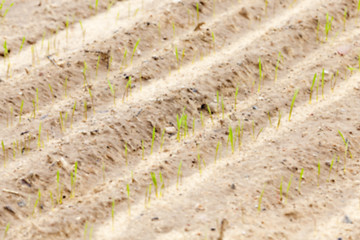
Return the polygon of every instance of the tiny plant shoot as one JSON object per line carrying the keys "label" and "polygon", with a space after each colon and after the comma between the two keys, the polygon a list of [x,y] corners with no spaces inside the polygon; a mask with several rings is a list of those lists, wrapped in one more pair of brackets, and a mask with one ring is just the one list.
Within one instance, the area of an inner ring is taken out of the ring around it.
{"label": "tiny plant shoot", "polygon": [[131,215],[130,202],[130,189],[129,184],[127,184],[126,189],[127,189],[127,193],[128,205],[128,211],[129,217]]}
{"label": "tiny plant shoot", "polygon": [[116,105],[115,96],[115,91],[113,86],[109,80],[108,78],[108,85],[110,89],[111,93],[113,95],[114,103],[114,107]]}
{"label": "tiny plant shoot", "polygon": [[258,212],[261,212],[261,208],[262,200],[264,193],[266,185],[267,184],[265,184],[262,191],[261,190],[260,196],[258,202]]}
{"label": "tiny plant shoot", "polygon": [[140,42],[140,38],[139,38],[136,43],[134,47],[133,52],[131,58],[131,65],[132,65],[134,54],[135,56],[136,50]]}
{"label": "tiny plant shoot", "polygon": [[259,81],[258,88],[258,92],[260,92],[262,77],[263,79],[262,69],[262,65],[261,58],[259,58]]}
{"label": "tiny plant shoot", "polygon": [[236,112],[237,98],[239,88],[237,85],[235,92],[235,103],[234,108]]}
{"label": "tiny plant shoot", "polygon": [[289,114],[289,121],[291,121],[291,117],[294,104],[299,91],[299,89],[296,89],[292,100]]}
{"label": "tiny plant shoot", "polygon": [[293,174],[291,174],[289,182],[287,187],[286,194],[285,203],[287,203],[287,200],[289,195],[289,191],[290,189],[293,176]]}
{"label": "tiny plant shoot", "polygon": [[327,181],[328,183],[330,180],[331,173],[335,159],[335,155],[334,155],[331,162],[330,166],[329,173]]}
{"label": "tiny plant shoot", "polygon": [[317,76],[316,72],[315,74],[311,85],[310,92],[309,104],[311,104],[313,90],[316,80]]}
{"label": "tiny plant shoot", "polygon": [[302,168],[300,173],[299,182],[299,188],[298,186],[299,192],[301,192],[300,188],[301,190],[301,184],[303,177],[304,172],[304,168]]}
{"label": "tiny plant shoot", "polygon": [[155,173],[151,172],[151,174],[150,172],[151,176],[155,189],[155,192],[157,198],[158,196],[158,187]]}

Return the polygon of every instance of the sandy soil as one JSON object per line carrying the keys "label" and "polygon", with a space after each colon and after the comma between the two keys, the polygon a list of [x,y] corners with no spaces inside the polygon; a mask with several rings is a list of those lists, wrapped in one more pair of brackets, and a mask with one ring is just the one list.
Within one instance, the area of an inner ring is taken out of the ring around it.
{"label": "sandy soil", "polygon": [[[5,239],[265,239],[333,239],[360,240],[360,149],[360,59],[360,36],[358,2],[354,0],[270,0],[267,6],[263,0],[148,0],[100,1],[96,12],[95,1],[44,0],[35,1],[13,0],[14,4],[0,23],[0,89],[0,121],[2,146],[0,150],[0,236]],[[332,26],[326,38],[325,29],[330,21]],[[10,6],[11,1],[6,1],[2,11]],[[293,95],[298,92],[291,112]],[[3,48],[5,40],[10,54]],[[183,121],[179,129],[178,120],[182,117]],[[151,176],[156,175],[156,185]],[[25,41],[20,51],[23,36]]]}

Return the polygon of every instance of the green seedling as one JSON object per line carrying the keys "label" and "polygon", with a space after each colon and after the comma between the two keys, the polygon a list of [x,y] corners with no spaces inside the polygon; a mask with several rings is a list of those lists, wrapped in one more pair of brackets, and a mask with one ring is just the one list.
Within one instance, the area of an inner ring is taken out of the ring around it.
{"label": "green seedling", "polygon": [[[346,6],[344,10],[343,21],[343,31],[345,31],[346,27],[346,20],[348,15],[347,11],[347,7]],[[359,2],[360,4],[360,1]]]}
{"label": "green seedling", "polygon": [[339,129],[338,132],[342,139],[344,143],[346,148],[345,151],[346,153],[345,158],[347,155],[347,150],[349,154],[351,159],[353,158],[353,157],[349,149],[348,148],[348,142],[349,142],[344,136]]}
{"label": "green seedling", "polygon": [[328,183],[330,181],[330,177],[331,173],[335,160],[335,155],[334,155],[331,162],[330,166],[329,173],[327,181]]}
{"label": "green seedling", "polygon": [[88,90],[91,102],[92,109],[94,114],[95,114],[95,107],[93,95],[91,90],[89,86],[88,89]]}
{"label": "green seedling", "polygon": [[265,16],[267,16],[267,10],[268,4],[268,0],[264,0],[265,8]]}
{"label": "green seedling", "polygon": [[84,61],[84,65],[82,71],[84,82],[84,89],[86,87],[87,83],[87,79],[86,72],[88,68],[87,65],[86,61]]}
{"label": "green seedling", "polygon": [[71,193],[70,198],[74,198],[75,196],[75,188],[77,173],[78,163],[77,161],[75,162],[74,171],[70,173],[71,177]]}
{"label": "green seedling", "polygon": [[128,205],[128,211],[129,217],[131,215],[130,200],[130,189],[129,184],[127,184],[126,189],[127,189],[127,193]]}
{"label": "green seedling", "polygon": [[155,127],[153,127],[152,136],[151,147],[150,156],[153,152],[153,150],[155,138],[155,129],[156,131]]}
{"label": "green seedling", "polygon": [[43,49],[43,45],[46,34],[46,32],[44,31],[42,36],[41,45],[41,51]]}
{"label": "green seedling", "polygon": [[38,149],[41,149],[42,144],[41,137],[41,122],[40,122],[39,126],[38,139],[38,140],[37,144],[38,142],[37,146],[38,144]]}
{"label": "green seedling", "polygon": [[181,116],[180,118],[178,114],[176,117],[177,123],[177,139],[180,143],[181,137],[181,131],[183,124],[184,119],[185,121],[185,117],[184,112]]}
{"label": "green seedling", "polygon": [[309,104],[311,104],[313,89],[317,78],[317,74],[315,73],[312,83],[310,90],[310,93]]}
{"label": "green seedling", "polygon": [[287,201],[289,195],[289,191],[291,186],[291,182],[293,177],[293,174],[291,174],[289,182],[287,188],[286,193],[285,203],[286,205]]}
{"label": "green seedling", "polygon": [[278,71],[280,63],[281,62],[285,61],[284,60],[283,55],[282,56],[281,52],[279,52],[277,61],[275,69],[275,80],[274,80],[276,83],[278,76]]}
{"label": "green seedling", "polygon": [[157,198],[158,196],[158,187],[155,173],[151,172],[151,174],[150,172],[151,176],[155,189],[155,192]]}
{"label": "green seedling", "polygon": [[[7,9],[6,8],[3,14],[2,15],[0,11],[0,15],[0,17],[1,15],[4,20],[6,16],[11,8],[12,6],[13,8],[14,3],[11,3]],[[6,1],[3,0],[2,4],[3,6],[3,3]],[[1,10],[2,6],[1,6],[0,10]]]}
{"label": "green seedling", "polygon": [[79,20],[79,22],[81,29],[83,38],[83,42],[85,42],[85,38],[86,30],[84,28],[81,20]]}
{"label": "green seedling", "polygon": [[24,100],[21,101],[21,102],[19,114],[19,123],[21,123],[22,111],[23,113]]}
{"label": "green seedling", "polygon": [[216,46],[215,39],[215,35],[213,31],[211,32],[213,45],[214,54],[216,51]]}
{"label": "green seedling", "polygon": [[179,70],[180,68],[180,63],[178,51],[177,46],[175,46],[175,54],[178,66]]}
{"label": "green seedling", "polygon": [[35,214],[36,209],[41,200],[41,193],[39,188],[38,193],[38,197],[35,202],[32,215],[33,217]]}
{"label": "green seedling", "polygon": [[263,79],[262,69],[262,65],[261,58],[259,58],[259,81],[258,88],[258,92],[260,92],[261,84],[262,79]]}
{"label": "green seedling", "polygon": [[50,94],[52,102],[54,102],[54,98],[53,89],[51,85],[50,84],[49,82],[48,87],[49,85]]}
{"label": "green seedling", "polygon": [[283,177],[281,177],[280,185],[279,190],[280,198],[280,202],[282,202],[283,196]]}
{"label": "green seedling", "polygon": [[304,168],[302,168],[300,173],[299,182],[299,188],[298,186],[299,192],[301,192],[301,184],[303,177],[304,172]]}
{"label": "green seedling", "polygon": [[132,65],[134,54],[135,56],[136,50],[140,42],[140,38],[139,38],[136,43],[134,47],[133,52],[131,58],[131,63]]}
{"label": "green seedling", "polygon": [[129,79],[125,87],[125,89],[122,101],[124,102],[126,96],[126,100],[129,95],[131,96],[131,93],[132,79],[130,75],[129,78]]}
{"label": "green seedling", "polygon": [[180,181],[181,183],[182,170],[181,172],[182,163],[182,159],[179,164],[178,170],[177,173],[177,178],[176,189],[178,189],[179,183]]}
{"label": "green seedling", "polygon": [[207,107],[211,120],[212,124],[214,123],[213,120],[212,113],[210,108],[208,104]]}
{"label": "green seedling", "polygon": [[319,187],[320,183],[320,177],[321,167],[320,160],[318,160],[318,174],[317,179],[318,177],[318,182],[317,184]]}
{"label": "green seedling", "polygon": [[332,16],[330,19],[328,12],[326,15],[326,23],[325,28],[326,42],[328,39],[328,35],[332,28],[332,22],[334,18]]}
{"label": "green seedling", "polygon": [[162,150],[164,142],[165,129],[163,129],[161,133],[160,146],[160,152]]}
{"label": "green seedling", "polygon": [[108,78],[108,85],[110,89],[111,93],[113,95],[114,103],[114,107],[116,104],[115,95],[115,91],[113,86],[109,80]]}
{"label": "green seedling", "polygon": [[6,59],[8,57],[9,51],[8,49],[6,40],[5,40],[3,45],[4,51],[4,59]]}
{"label": "green seedling", "polygon": [[65,24],[66,32],[66,42],[68,42],[68,36],[69,22],[68,18],[67,17]]}
{"label": "green seedling", "polygon": [[202,173],[202,169],[201,164],[203,161],[204,167],[206,167],[206,164],[204,158],[202,162],[201,160],[201,157],[199,153],[198,152],[197,156],[199,168],[200,176]]}
{"label": "green seedling", "polygon": [[217,112],[219,112],[219,110],[220,106],[219,108],[220,104],[219,95],[219,91],[217,91],[216,100],[217,98]]}
{"label": "green seedling", "polygon": [[262,200],[264,193],[266,185],[267,184],[265,184],[262,191],[261,192],[258,202],[258,212],[261,212],[261,208]]}
{"label": "green seedling", "polygon": [[126,166],[128,166],[128,151],[127,144],[126,142],[124,146],[125,148],[125,158]]}
{"label": "green seedling", "polygon": [[95,0],[95,9],[94,7],[96,14],[98,11],[98,4],[99,0]]}
{"label": "green seedling", "polygon": [[85,224],[84,228],[84,232],[83,237],[84,235],[84,240],[88,239],[87,238],[88,225],[88,221],[86,221]]}
{"label": "green seedling", "polygon": [[62,196],[60,188],[60,178],[59,171],[58,169],[56,177],[57,185],[58,202],[58,204],[61,204],[62,202]]}
{"label": "green seedling", "polygon": [[165,186],[164,181],[160,170],[159,174],[160,186],[161,184],[160,191],[160,197],[162,197],[164,193],[163,192],[165,188]]}
{"label": "green seedling", "polygon": [[270,112],[268,112],[268,118],[270,127],[272,127],[272,124]]}
{"label": "green seedling", "polygon": [[3,139],[1,143],[4,157],[4,169],[6,167],[7,157],[6,150],[4,144],[4,142]]}
{"label": "green seedling", "polygon": [[141,140],[142,156],[142,160],[144,160],[144,147],[145,149],[144,144],[144,140]]}
{"label": "green seedling", "polygon": [[255,124],[253,120],[252,122],[252,137],[253,141],[256,141],[261,132],[262,132],[263,128],[261,128],[256,136],[255,135]]}
{"label": "green seedling", "polygon": [[107,71],[107,75],[106,75],[108,78],[112,65],[113,59],[113,55],[111,52],[109,59],[108,57]]}
{"label": "green seedling", "polygon": [[13,145],[13,159],[15,159],[16,155],[16,144],[14,140]]}
{"label": "green seedling", "polygon": [[214,162],[216,163],[218,155],[219,149],[221,145],[221,144],[220,140],[217,144],[215,154],[215,161]]}
{"label": "green seedling", "polygon": [[196,8],[197,20],[198,25],[199,23],[199,2],[197,2],[196,4]]}
{"label": "green seedling", "polygon": [[68,77],[65,77],[64,84],[63,83],[64,91],[65,98],[67,98],[67,89],[68,81]]}
{"label": "green seedling", "polygon": [[84,101],[84,121],[87,121],[87,109],[88,109],[87,105],[87,101],[85,99]]}
{"label": "green seedling", "polygon": [[75,100],[72,110],[71,121],[70,128],[72,129],[74,117],[75,112],[76,108],[76,102]]}
{"label": "green seedling", "polygon": [[175,24],[176,23],[172,22],[173,34],[174,40],[176,37]]}
{"label": "green seedling", "polygon": [[291,117],[294,104],[299,91],[299,89],[296,89],[292,100],[289,114],[289,121],[291,121]]}
{"label": "green seedling", "polygon": [[34,45],[31,46],[32,60],[32,66],[33,68],[36,64],[35,49]]}
{"label": "green seedling", "polygon": [[324,83],[325,71],[323,68],[322,73],[321,85],[322,91],[322,98],[324,98]]}
{"label": "green seedling", "polygon": [[5,228],[4,235],[3,234],[3,239],[5,240],[5,239],[7,235],[7,233],[10,227],[10,223],[8,223]]}
{"label": "green seedling", "polygon": [[239,88],[237,85],[235,92],[235,103],[234,108],[236,112],[237,101],[237,97]]}
{"label": "green seedling", "polygon": [[232,154],[234,154],[235,148],[234,138],[233,135],[233,131],[231,127],[229,127],[229,129],[228,142],[230,142],[231,146]]}
{"label": "green seedling", "polygon": [[22,40],[22,42],[20,46],[19,53],[21,53],[23,47],[25,42],[25,37],[23,37]]}
{"label": "green seedling", "polygon": [[237,131],[239,146],[239,150],[241,149],[242,143],[242,139],[244,127],[244,123],[242,124],[240,123],[240,119],[239,121],[239,125],[237,127],[236,131]]}
{"label": "green seedling", "polygon": [[114,232],[114,219],[115,215],[114,217],[115,207],[115,201],[113,198],[112,205],[111,213],[112,219],[112,229]]}

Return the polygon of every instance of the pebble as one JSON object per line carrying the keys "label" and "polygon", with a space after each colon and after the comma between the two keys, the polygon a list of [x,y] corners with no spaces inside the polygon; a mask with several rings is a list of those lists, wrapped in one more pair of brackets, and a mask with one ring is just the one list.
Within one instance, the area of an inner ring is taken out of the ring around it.
{"label": "pebble", "polygon": [[175,134],[177,132],[175,127],[166,127],[165,130],[166,133],[169,134]]}

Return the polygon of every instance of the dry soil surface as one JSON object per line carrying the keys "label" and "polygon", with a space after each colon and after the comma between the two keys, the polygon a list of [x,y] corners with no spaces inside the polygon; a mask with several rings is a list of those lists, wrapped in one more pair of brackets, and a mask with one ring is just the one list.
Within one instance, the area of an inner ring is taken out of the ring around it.
{"label": "dry soil surface", "polygon": [[0,237],[11,239],[253,239],[281,240],[286,239],[360,240],[360,72],[360,13],[357,0],[154,0],[100,1],[97,8],[94,0],[6,0],[0,14],[8,13],[0,21],[0,121],[2,145],[0,151]]}

